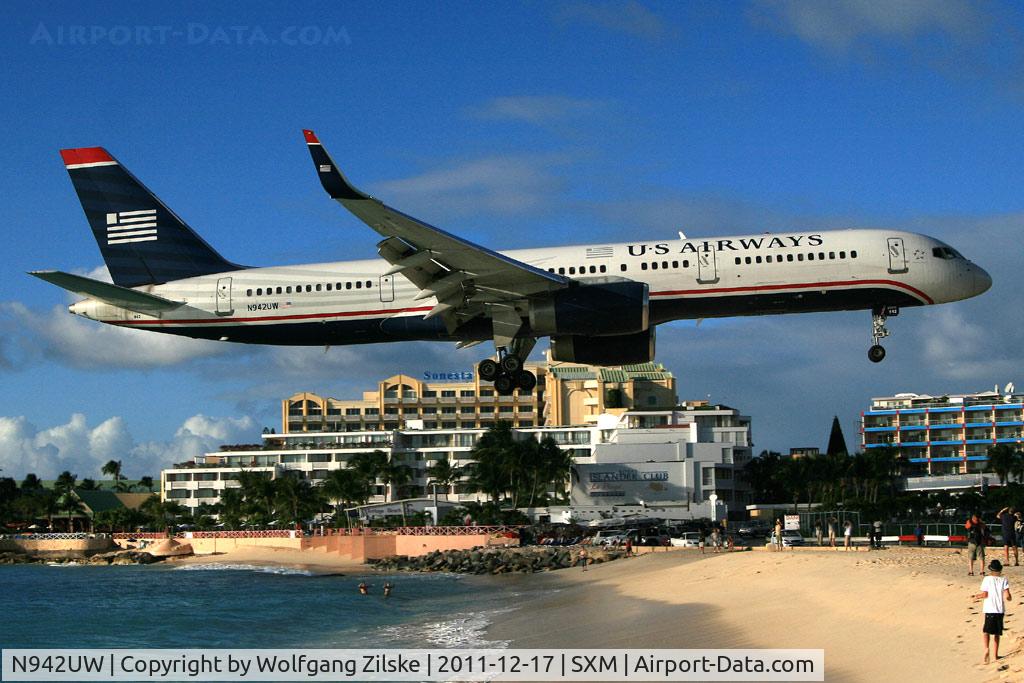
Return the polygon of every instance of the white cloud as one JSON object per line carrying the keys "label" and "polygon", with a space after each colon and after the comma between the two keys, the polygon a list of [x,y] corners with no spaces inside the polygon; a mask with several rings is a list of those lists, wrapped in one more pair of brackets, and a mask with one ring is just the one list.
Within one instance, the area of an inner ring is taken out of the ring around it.
{"label": "white cloud", "polygon": [[574,3],[560,7],[556,14],[556,18],[564,22],[580,22],[597,26],[615,32],[622,33],[651,42],[658,42],[672,35],[674,31],[664,19],[639,2],[634,0],[624,3],[615,2],[605,3]]}
{"label": "white cloud", "polygon": [[604,105],[599,101],[559,96],[506,96],[493,98],[481,106],[468,110],[472,117],[488,120],[509,120],[522,121],[538,125],[548,123],[563,121],[600,110]]}
{"label": "white cloud", "polygon": [[378,184],[382,194],[387,194],[390,203],[433,214],[476,215],[483,213],[506,215],[522,215],[548,208],[557,198],[562,183],[553,174],[554,168],[568,163],[569,159],[563,155],[551,154],[491,156],[449,164],[413,177],[382,182]]}
{"label": "white cloud", "polygon": [[117,327],[87,320],[69,313],[65,307],[57,306],[45,312],[33,310],[18,302],[0,302],[0,328],[8,338],[3,355],[7,357],[9,366],[17,359],[17,365],[23,366],[39,360],[51,360],[77,368],[148,368],[169,366],[201,358],[239,352],[237,347],[214,341],[192,339],[168,334]]}
{"label": "white cloud", "polygon": [[0,417],[0,465],[4,475],[19,478],[32,471],[42,478],[55,478],[61,471],[68,470],[82,478],[101,478],[101,467],[111,459],[121,460],[124,474],[130,478],[148,475],[157,478],[160,470],[176,462],[191,460],[198,455],[215,450],[223,443],[257,443],[259,439],[255,421],[251,417],[231,418],[214,418],[200,414],[188,418],[169,440],[137,443],[132,437],[123,419],[116,415],[91,428],[85,415],[78,413],[72,415],[67,423],[39,429],[24,417]]}
{"label": "white cloud", "polygon": [[816,47],[834,51],[846,51],[859,41],[874,39],[897,40],[906,42],[928,33],[940,33],[958,39],[973,39],[986,24],[986,18],[973,4],[962,0],[890,0],[884,3],[873,0],[835,0],[824,2],[816,2],[801,0],[777,0],[757,3],[755,11],[758,18],[767,21],[779,30],[792,34]]}

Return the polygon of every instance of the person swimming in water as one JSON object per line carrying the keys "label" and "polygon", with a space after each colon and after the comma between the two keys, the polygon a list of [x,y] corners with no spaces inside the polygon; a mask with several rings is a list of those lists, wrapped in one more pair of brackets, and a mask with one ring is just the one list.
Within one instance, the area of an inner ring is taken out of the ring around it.
{"label": "person swimming in water", "polygon": [[369,587],[365,582],[361,582],[358,586],[359,593],[362,595],[368,595]]}
{"label": "person swimming in water", "polygon": [[388,597],[391,594],[393,587],[389,582],[386,582],[383,587],[383,591],[384,597]]}

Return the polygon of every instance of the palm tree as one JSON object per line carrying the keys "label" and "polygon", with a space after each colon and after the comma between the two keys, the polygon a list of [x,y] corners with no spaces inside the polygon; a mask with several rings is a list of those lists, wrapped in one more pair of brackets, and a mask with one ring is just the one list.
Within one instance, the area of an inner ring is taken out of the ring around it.
{"label": "palm tree", "polygon": [[987,452],[988,458],[988,469],[995,473],[999,479],[1001,485],[1005,485],[1010,475],[1018,466],[1018,454],[1008,444],[999,444],[989,448]]}
{"label": "palm tree", "polygon": [[444,487],[445,498],[447,501],[450,488],[462,477],[462,469],[454,466],[453,466],[446,456],[437,460],[426,469],[429,484],[433,484],[439,486]]}
{"label": "palm tree", "polygon": [[347,503],[361,504],[367,500],[370,494],[370,487],[366,478],[362,476],[353,468],[330,470],[322,485],[324,493],[335,508],[335,524],[339,521],[343,506]]}
{"label": "palm tree", "polygon": [[153,492],[154,481],[152,476],[143,476],[138,480],[138,485],[144,488],[151,493]]}
{"label": "palm tree", "polygon": [[67,514],[68,522],[68,532],[73,534],[74,530],[73,519],[75,515],[86,511],[80,499],[74,494],[73,490],[69,490],[61,496],[59,506],[62,511]]}
{"label": "palm tree", "polygon": [[101,469],[102,474],[109,474],[113,476],[114,482],[115,490],[120,491],[122,490],[121,478],[122,466],[122,462],[119,460],[109,460]]}
{"label": "palm tree", "polygon": [[37,490],[43,488],[42,483],[38,476],[33,473],[28,473],[20,485],[20,490],[26,491]]}
{"label": "palm tree", "polygon": [[54,486],[54,490],[59,494],[65,494],[74,489],[78,476],[66,470],[59,475]]}

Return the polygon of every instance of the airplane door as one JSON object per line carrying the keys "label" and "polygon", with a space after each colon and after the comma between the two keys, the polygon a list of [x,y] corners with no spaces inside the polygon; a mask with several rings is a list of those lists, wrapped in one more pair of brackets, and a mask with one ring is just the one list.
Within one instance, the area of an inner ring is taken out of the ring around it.
{"label": "airplane door", "polygon": [[378,289],[381,302],[387,303],[394,301],[394,278],[390,275],[380,276]]}
{"label": "airplane door", "polygon": [[698,277],[697,279],[699,283],[713,283],[718,281],[716,250],[709,244],[705,244],[697,253]]}
{"label": "airplane door", "polygon": [[903,239],[896,237],[892,237],[887,239],[889,264],[889,273],[903,273],[908,271],[907,261]]}
{"label": "airplane door", "polygon": [[231,293],[232,279],[231,277],[218,278],[217,284],[216,297],[216,313],[219,315],[228,315],[233,313]]}

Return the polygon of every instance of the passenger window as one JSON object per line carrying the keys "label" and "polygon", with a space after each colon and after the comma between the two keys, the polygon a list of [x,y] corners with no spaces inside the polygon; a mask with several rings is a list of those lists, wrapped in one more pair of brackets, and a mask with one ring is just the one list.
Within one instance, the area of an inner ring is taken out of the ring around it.
{"label": "passenger window", "polygon": [[850,252],[850,258],[854,259],[857,258],[857,252],[854,250]]}
{"label": "passenger window", "polygon": [[311,292],[312,290],[312,286],[310,285],[306,285],[305,287],[305,291],[307,292]]}
{"label": "passenger window", "polygon": [[589,267],[589,272],[593,274],[594,273],[596,273],[596,266],[593,266],[593,265]]}
{"label": "passenger window", "polygon": [[262,294],[262,288],[259,288],[256,290],[257,296],[261,296]]}
{"label": "passenger window", "polygon": [[747,256],[749,257],[745,257],[745,262],[748,266],[749,265],[753,262],[752,261],[751,257]]}
{"label": "passenger window", "polygon": [[624,264],[620,264],[620,269],[622,272],[626,272],[627,270],[627,265],[623,263]]}
{"label": "passenger window", "polygon": [[558,273],[561,275],[565,275],[565,269],[564,267],[560,267],[559,269],[558,267]]}
{"label": "passenger window", "polygon": [[651,263],[651,267],[653,270],[657,270],[659,266],[658,262],[653,262]]}
{"label": "passenger window", "polygon": [[253,290],[251,289],[247,289],[246,292],[246,296],[252,296],[253,292]]}
{"label": "passenger window", "polygon": [[282,287],[278,286],[276,289],[276,293],[279,294],[283,293],[282,292]]}
{"label": "passenger window", "polygon": [[607,266],[602,264],[599,268],[600,273],[606,273],[607,271]]}
{"label": "passenger window", "polygon": [[762,263],[762,257],[758,255],[755,258],[756,263],[758,264]]}
{"label": "passenger window", "polygon": [[839,254],[839,258],[841,259],[845,259],[846,257],[846,252],[844,251],[840,251]]}
{"label": "passenger window", "polygon": [[808,256],[808,260],[811,261],[815,260],[815,254],[813,253],[809,253]]}
{"label": "passenger window", "polygon": [[683,266],[684,268],[688,268],[689,266],[689,262],[688,260],[684,260],[683,262]]}
{"label": "passenger window", "polygon": [[766,263],[771,263],[773,262],[773,258],[771,255],[767,255],[765,258]]}
{"label": "passenger window", "polygon": [[352,288],[352,282],[347,282],[345,283],[345,287],[347,290],[351,290]]}
{"label": "passenger window", "polygon": [[367,282],[366,280],[366,288],[372,288],[372,281],[368,280]]}
{"label": "passenger window", "polygon": [[641,265],[641,270],[646,270],[648,269],[648,265],[646,262],[642,262]]}
{"label": "passenger window", "polygon": [[792,262],[794,259],[794,258],[793,254],[789,253],[791,254],[787,254],[787,260],[788,262]]}
{"label": "passenger window", "polygon": [[818,255],[819,260],[825,260],[825,253],[823,252],[819,252]]}
{"label": "passenger window", "polygon": [[337,282],[335,286],[338,291],[340,291],[342,288],[342,284],[341,282]]}
{"label": "passenger window", "polygon": [[320,292],[322,289],[322,285],[318,283],[318,284],[315,285],[315,291]]}
{"label": "passenger window", "polygon": [[829,252],[829,259],[831,260],[835,260],[836,256],[835,252]]}
{"label": "passenger window", "polygon": [[672,268],[674,269],[678,269],[679,267],[679,262],[677,261],[673,261],[672,264]]}
{"label": "passenger window", "polygon": [[735,265],[741,265],[741,259],[740,257],[736,257],[735,260]]}
{"label": "passenger window", "polygon": [[797,254],[797,260],[799,261],[803,261],[804,259],[804,254],[800,253],[802,254]]}
{"label": "passenger window", "polygon": [[287,294],[291,294],[292,292],[292,288],[291,286],[287,286],[286,288],[286,292]]}
{"label": "passenger window", "polygon": [[575,275],[576,270],[575,267],[569,267],[569,269],[568,270],[570,275]]}
{"label": "passenger window", "polygon": [[326,291],[332,291],[332,283],[327,283],[326,286]]}
{"label": "passenger window", "polygon": [[355,285],[356,289],[361,289],[362,287],[362,281],[356,281]]}

